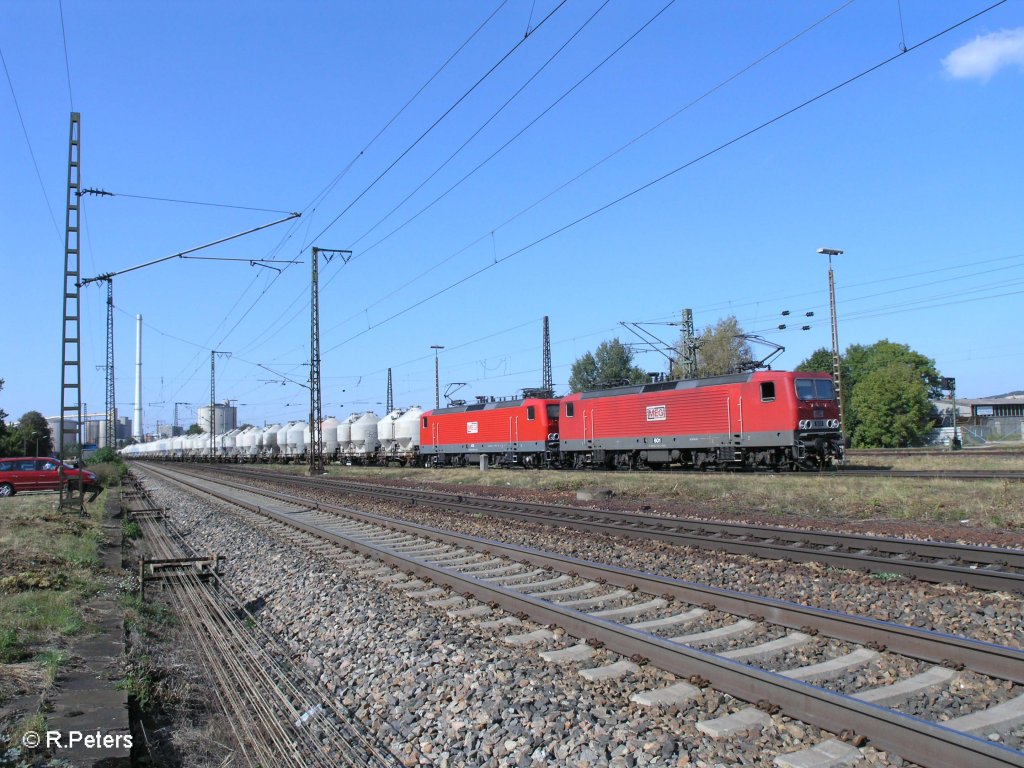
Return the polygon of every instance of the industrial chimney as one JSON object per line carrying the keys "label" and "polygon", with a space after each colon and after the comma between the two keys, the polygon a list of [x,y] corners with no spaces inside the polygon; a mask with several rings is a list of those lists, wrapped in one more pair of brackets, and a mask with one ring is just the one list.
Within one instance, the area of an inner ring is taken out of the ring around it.
{"label": "industrial chimney", "polygon": [[136,365],[135,388],[135,401],[133,431],[133,436],[137,442],[141,443],[143,439],[142,387],[142,344],[141,340],[142,328],[142,317],[140,313],[136,317]]}

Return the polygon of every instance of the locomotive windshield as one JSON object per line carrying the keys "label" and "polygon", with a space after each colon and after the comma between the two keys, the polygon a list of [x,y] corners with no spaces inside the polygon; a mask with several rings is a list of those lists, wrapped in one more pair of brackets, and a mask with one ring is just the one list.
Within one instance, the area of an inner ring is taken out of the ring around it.
{"label": "locomotive windshield", "polygon": [[799,400],[835,400],[835,393],[832,380],[816,378],[814,379],[796,379],[795,382],[797,396]]}

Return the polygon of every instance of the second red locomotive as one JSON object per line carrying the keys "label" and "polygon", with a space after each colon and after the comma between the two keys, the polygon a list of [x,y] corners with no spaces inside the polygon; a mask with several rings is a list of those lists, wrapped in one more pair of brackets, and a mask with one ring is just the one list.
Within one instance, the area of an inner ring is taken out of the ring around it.
{"label": "second red locomotive", "polygon": [[430,466],[454,465],[459,466],[475,463],[485,456],[490,463],[505,466],[543,467],[557,466],[559,410],[560,399],[533,398],[498,400],[481,398],[480,402],[470,405],[460,405],[424,413],[421,418],[420,441],[421,463]]}

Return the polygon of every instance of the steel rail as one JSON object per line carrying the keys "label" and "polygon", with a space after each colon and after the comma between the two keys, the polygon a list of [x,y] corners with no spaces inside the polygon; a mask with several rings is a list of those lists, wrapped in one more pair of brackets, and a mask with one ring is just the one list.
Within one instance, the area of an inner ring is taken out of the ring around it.
{"label": "steel rail", "polygon": [[[231,486],[235,484],[205,479],[189,483],[200,491],[287,524],[322,539],[332,541],[481,600],[514,612],[523,612],[536,622],[557,624],[576,637],[591,639],[622,655],[645,658],[661,668],[679,675],[700,677],[719,690],[747,701],[768,701],[781,707],[787,714],[836,733],[851,730],[912,761],[935,768],[1007,768],[1024,766],[1024,753],[882,707],[699,650],[504,587],[440,566],[433,566],[389,549],[328,531],[321,526],[297,519],[294,513],[277,512],[209,488],[207,483]],[[639,579],[644,574],[544,553],[390,519],[339,509],[340,513],[452,543],[486,545],[491,551],[556,568],[571,564],[578,573],[580,568]],[[1018,679],[1024,656],[1019,650],[904,627],[790,605],[838,627],[845,618],[900,630],[900,637],[931,635],[936,642],[956,641],[961,651],[973,647],[979,662],[985,652],[1015,658]],[[242,487],[244,493],[262,495],[306,507],[310,500]],[[775,604],[781,614],[783,601],[768,600],[763,605]],[[331,511],[331,505],[315,504],[317,511]],[[701,588],[684,582],[678,584],[682,589]],[[656,578],[665,585],[675,580]]]}
{"label": "steel rail", "polygon": [[[200,475],[197,479],[309,509],[337,514],[455,545],[503,555],[513,560],[578,574],[582,577],[628,588],[634,587],[646,593],[668,595],[681,601],[698,605],[712,603],[722,611],[772,622],[794,629],[810,629],[835,638],[863,644],[883,645],[890,651],[929,661],[964,666],[984,674],[1024,684],[1024,650],[828,610],[785,601],[594,562],[450,531],[297,496],[218,479],[213,481]],[[222,500],[244,506],[236,496],[223,495]],[[296,518],[292,515],[280,519],[295,525]],[[269,512],[258,504],[253,504],[253,511]],[[217,495],[216,491],[203,488],[204,492]]]}
{"label": "steel rail", "polygon": [[[281,660],[287,655],[226,584],[213,575],[219,598],[194,574],[182,573],[171,578],[180,587],[169,594],[185,624],[189,625],[204,665],[218,682],[216,689],[245,760],[252,766],[288,763],[301,768],[308,766],[397,766],[395,757],[378,749],[357,728],[353,728],[335,706],[317,692],[317,686],[299,666],[286,669]],[[172,558],[195,553],[178,530],[166,521],[160,526],[150,517],[138,520],[148,546],[163,557]],[[313,725],[320,727],[323,738],[300,738]],[[306,731],[291,733],[285,725],[302,719]],[[242,631],[239,616],[247,617],[253,630]],[[157,508],[140,486],[140,494],[149,509]],[[301,690],[289,675],[299,678],[307,690]],[[235,604],[231,608],[222,600],[225,595]],[[270,651],[277,647],[276,658]]]}
{"label": "steel rail", "polygon": [[[299,486],[310,486],[414,504],[422,503],[463,511],[505,515],[545,525],[555,525],[627,537],[665,541],[673,544],[797,562],[822,562],[834,566],[885,573],[898,573],[932,583],[955,583],[986,590],[1024,592],[1024,550],[874,536],[693,519],[628,512],[620,512],[519,501],[509,501],[455,494],[388,487],[333,479],[309,478],[279,474],[272,481]],[[218,472],[254,474],[251,470],[231,469]],[[260,479],[270,480],[263,472]]]}
{"label": "steel rail", "polygon": [[1024,482],[1024,472],[1015,470],[961,470],[957,469],[935,470],[907,470],[874,468],[846,465],[835,472],[821,474],[813,476],[838,476],[877,477],[961,481],[1000,480],[1019,482]]}
{"label": "steel rail", "polygon": [[891,456],[918,456],[960,458],[968,458],[979,455],[984,456],[997,456],[1018,457],[1024,454],[1024,450],[1017,448],[966,448],[962,450],[953,450],[937,448],[921,448],[919,449],[847,449],[844,455],[848,458]]}

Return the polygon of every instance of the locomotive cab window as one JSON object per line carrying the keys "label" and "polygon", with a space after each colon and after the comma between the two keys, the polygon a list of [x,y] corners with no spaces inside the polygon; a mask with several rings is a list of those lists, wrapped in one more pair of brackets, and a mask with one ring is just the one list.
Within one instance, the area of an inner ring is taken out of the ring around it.
{"label": "locomotive cab window", "polygon": [[536,414],[536,410],[535,406],[527,406],[527,420],[535,420]]}
{"label": "locomotive cab window", "polygon": [[803,401],[810,400],[835,400],[835,394],[832,379],[796,379],[795,382],[797,395],[798,399]]}
{"label": "locomotive cab window", "polygon": [[428,417],[423,417],[422,420],[422,428],[426,429],[427,427],[428,429]]}
{"label": "locomotive cab window", "polygon": [[771,402],[776,399],[775,386],[775,382],[762,382],[760,386],[761,402]]}
{"label": "locomotive cab window", "polygon": [[574,417],[574,402],[567,402],[565,405],[565,414],[568,419]]}

